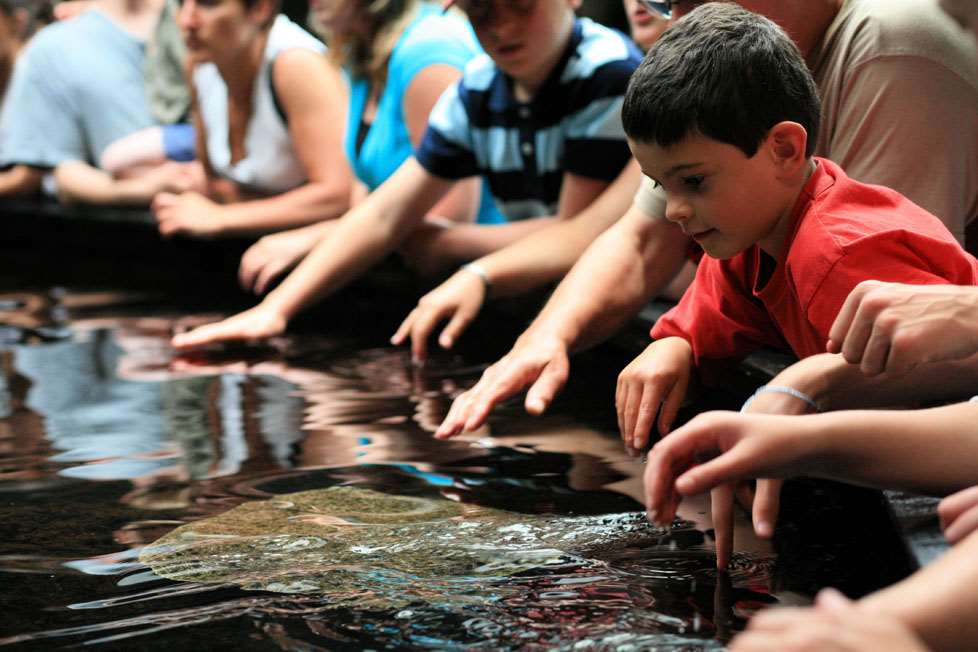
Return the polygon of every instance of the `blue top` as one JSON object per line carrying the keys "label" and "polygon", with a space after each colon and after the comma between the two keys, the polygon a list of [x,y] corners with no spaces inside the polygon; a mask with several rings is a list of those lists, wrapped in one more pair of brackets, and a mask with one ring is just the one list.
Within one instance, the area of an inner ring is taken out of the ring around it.
{"label": "blue top", "polygon": [[[357,135],[370,93],[369,80],[362,78],[348,78],[351,90],[350,107],[345,144],[346,154],[358,179],[372,191],[388,179],[413,152],[403,108],[405,95],[416,74],[428,66],[436,64],[448,64],[461,70],[472,57],[481,51],[468,23],[454,16],[442,14],[442,10],[434,3],[425,2],[420,4],[418,14],[406,28],[394,48],[388,62],[386,86],[381,94],[374,119],[359,150],[356,146]],[[504,221],[495,206],[488,191],[484,190],[478,221],[483,224]]]}
{"label": "blue top", "polygon": [[34,37],[18,60],[4,106],[2,122],[3,139],[0,158],[4,164],[22,164],[48,168],[68,159],[97,164],[105,148],[114,141],[154,124],[147,102],[144,79],[145,48],[143,43],[124,31],[99,10],[91,10],[74,19],[46,27]]}
{"label": "blue top", "polygon": [[468,63],[461,80],[442,95],[432,112],[426,133],[415,156],[429,172],[443,178],[455,179],[480,174],[486,177],[497,203],[508,220],[555,214],[564,172],[611,182],[631,158],[619,115],[628,81],[643,56],[634,44],[621,33],[583,18],[576,20],[567,50],[529,103],[520,103],[514,95],[513,80],[498,69],[488,55],[479,56]]}

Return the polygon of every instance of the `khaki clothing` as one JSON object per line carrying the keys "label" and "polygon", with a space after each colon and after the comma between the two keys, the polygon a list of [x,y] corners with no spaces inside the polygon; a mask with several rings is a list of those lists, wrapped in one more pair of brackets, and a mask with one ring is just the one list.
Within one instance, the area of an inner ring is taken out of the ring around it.
{"label": "khaki clothing", "polygon": [[[978,57],[973,40],[953,23],[931,0],[847,0],[808,58],[822,101],[822,121],[814,153],[838,163],[850,177],[862,182],[889,186],[940,218],[961,243],[965,227],[978,213]],[[647,180],[636,195],[636,206],[650,215],[663,215],[664,202]]]}

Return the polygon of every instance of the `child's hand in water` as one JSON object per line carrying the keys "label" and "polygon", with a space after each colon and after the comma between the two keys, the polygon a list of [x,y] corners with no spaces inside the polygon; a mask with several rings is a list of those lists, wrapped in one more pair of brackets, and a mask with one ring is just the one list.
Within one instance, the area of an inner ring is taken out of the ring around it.
{"label": "child's hand in water", "polygon": [[260,340],[279,335],[284,332],[287,321],[279,311],[264,303],[219,322],[201,326],[188,332],[176,335],[170,340],[173,347],[180,349],[187,349],[220,342]]}

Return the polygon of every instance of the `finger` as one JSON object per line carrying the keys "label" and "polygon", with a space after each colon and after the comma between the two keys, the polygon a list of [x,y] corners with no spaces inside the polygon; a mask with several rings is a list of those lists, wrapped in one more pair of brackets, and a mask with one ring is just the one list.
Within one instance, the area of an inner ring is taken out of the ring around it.
{"label": "finger", "polygon": [[774,633],[751,631],[747,631],[739,634],[731,641],[727,649],[731,652],[772,652],[784,650],[784,639],[781,633]]}
{"label": "finger", "polygon": [[727,483],[714,488],[711,493],[711,503],[717,563],[717,568],[723,570],[727,568],[731,558],[733,543],[733,525],[734,485]]}
{"label": "finger", "polygon": [[643,450],[648,442],[651,427],[660,406],[654,387],[650,383],[643,384],[643,389],[634,419],[634,424],[630,440],[626,439],[635,450]]}
{"label": "finger", "polygon": [[622,441],[627,441],[625,426],[625,411],[628,399],[628,395],[630,388],[630,383],[620,375],[617,382],[616,387],[615,403],[618,428]]}
{"label": "finger", "polygon": [[246,291],[252,291],[260,265],[254,261],[254,257],[249,249],[242,257],[238,271],[238,276],[239,286]]}
{"label": "finger", "polygon": [[461,394],[455,399],[450,407],[449,411],[442,423],[436,431],[434,435],[436,439],[447,439],[456,436],[462,429],[467,414],[466,409],[469,398],[469,393],[474,390],[470,390]]}
{"label": "finger", "polygon": [[978,504],[978,485],[976,485],[957,492],[948,496],[941,500],[938,506],[938,513],[942,529],[946,529],[953,521],[970,508]]}
{"label": "finger", "polygon": [[753,506],[753,522],[755,531],[761,538],[770,538],[773,534],[779,510],[780,500],[780,491],[784,481],[773,479],[758,479]]}
{"label": "finger", "polygon": [[841,352],[846,361],[852,364],[861,364],[869,339],[876,324],[878,316],[878,309],[869,298],[864,297],[856,309],[853,320],[843,341]]}
{"label": "finger", "polygon": [[474,319],[479,309],[473,310],[465,306],[457,306],[457,308],[454,315],[450,318],[449,322],[443,330],[439,337],[439,345],[446,349],[450,349],[467,327]]}
{"label": "finger", "polygon": [[890,333],[886,332],[877,321],[872,329],[860,362],[860,369],[865,376],[873,376],[883,373],[886,369],[891,350],[891,342]]}
{"label": "finger", "polygon": [[282,274],[285,270],[285,266],[278,262],[270,262],[262,267],[255,281],[254,290],[254,294],[264,294],[272,282]]}
{"label": "finger", "polygon": [[660,411],[659,426],[660,433],[664,436],[668,434],[676,418],[681,407],[687,391],[689,378],[688,375],[681,375],[666,395]]}
{"label": "finger", "polygon": [[569,374],[569,364],[566,356],[557,355],[544,366],[539,376],[531,386],[527,393],[525,401],[525,409],[531,414],[538,415],[544,412],[565,384]]}
{"label": "finger", "polygon": [[669,446],[670,440],[662,440],[651,449],[647,460],[644,477],[646,492],[646,504],[649,517],[652,522],[662,525],[671,523],[675,515],[675,510],[679,502],[679,496],[675,489],[675,479],[678,473],[689,468],[695,462],[689,448],[678,446]]}
{"label": "finger", "polygon": [[472,431],[482,426],[487,419],[490,412],[501,402],[521,391],[530,381],[519,369],[508,367],[486,377],[486,382],[474,398],[465,425],[465,431]]}
{"label": "finger", "polygon": [[853,602],[836,589],[829,587],[821,590],[816,596],[815,605],[821,612],[841,617],[848,617],[853,609]]}
{"label": "finger", "polygon": [[946,538],[949,543],[954,544],[962,540],[978,528],[978,505],[960,515],[943,530]]}
{"label": "finger", "polygon": [[245,339],[245,335],[227,327],[224,321],[219,323],[205,325],[184,333],[174,336],[171,341],[172,346],[179,349],[189,348],[222,341],[233,340],[240,340]]}
{"label": "finger", "polygon": [[405,339],[411,331],[414,320],[418,314],[419,308],[415,307],[401,323],[392,337],[390,341],[395,346],[403,343]]}
{"label": "finger", "polygon": [[849,339],[853,321],[861,304],[863,296],[873,287],[872,282],[863,281],[850,292],[839,311],[829,331],[829,341],[840,347]]}

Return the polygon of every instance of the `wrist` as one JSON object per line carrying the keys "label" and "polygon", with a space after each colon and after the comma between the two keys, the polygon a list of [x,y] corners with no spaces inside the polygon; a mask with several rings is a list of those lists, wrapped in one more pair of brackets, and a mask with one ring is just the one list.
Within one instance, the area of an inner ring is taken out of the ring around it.
{"label": "wrist", "polygon": [[478,261],[474,261],[460,265],[459,272],[465,275],[478,279],[481,283],[484,297],[488,297],[490,293],[492,285],[489,273]]}

